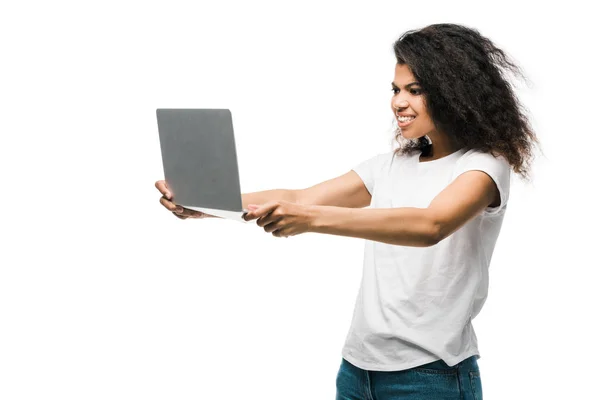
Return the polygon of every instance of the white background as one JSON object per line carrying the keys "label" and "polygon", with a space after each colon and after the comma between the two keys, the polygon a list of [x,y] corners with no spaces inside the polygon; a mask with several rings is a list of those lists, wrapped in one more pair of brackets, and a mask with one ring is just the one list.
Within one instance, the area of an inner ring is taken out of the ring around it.
{"label": "white background", "polygon": [[1,144],[0,399],[334,399],[336,376],[362,273],[363,239],[313,234],[277,239],[255,225],[225,220],[179,220],[161,206],[154,182],[163,177],[155,108],[230,108],[233,114],[242,191],[306,187],[344,173],[360,162],[390,148],[392,114],[389,105],[395,61],[391,45],[404,31],[439,22],[461,23],[479,29],[519,62],[532,84],[519,84],[519,93],[543,145],[534,167],[532,184],[514,179],[508,213],[493,256],[488,302],[474,323],[479,340],[485,399],[589,399],[597,396],[598,316],[597,200],[598,92],[597,25],[584,2],[529,6],[529,2],[502,3],[428,2],[283,2],[22,1],[1,3],[0,124]]}

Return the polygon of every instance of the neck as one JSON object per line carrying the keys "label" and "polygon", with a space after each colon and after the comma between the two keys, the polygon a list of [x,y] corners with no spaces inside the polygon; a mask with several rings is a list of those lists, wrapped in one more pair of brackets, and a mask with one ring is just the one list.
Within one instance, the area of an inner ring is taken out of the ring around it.
{"label": "neck", "polygon": [[430,155],[425,157],[421,155],[420,160],[425,161],[430,161],[438,159],[444,157],[453,153],[458,150],[459,150],[459,146],[452,141],[448,135],[441,135],[433,133],[427,135],[431,141],[432,147]]}

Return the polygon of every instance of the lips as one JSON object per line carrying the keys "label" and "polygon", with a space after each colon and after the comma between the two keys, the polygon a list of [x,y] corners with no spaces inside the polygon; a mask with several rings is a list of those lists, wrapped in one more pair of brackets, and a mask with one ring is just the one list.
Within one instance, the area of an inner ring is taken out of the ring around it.
{"label": "lips", "polygon": [[411,115],[405,115],[397,114],[396,117],[398,124],[399,127],[406,127],[410,125],[416,118],[415,116]]}

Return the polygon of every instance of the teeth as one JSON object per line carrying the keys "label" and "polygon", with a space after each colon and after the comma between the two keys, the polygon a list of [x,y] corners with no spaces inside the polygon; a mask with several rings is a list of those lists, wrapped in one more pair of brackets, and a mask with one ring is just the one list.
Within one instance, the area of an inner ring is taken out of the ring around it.
{"label": "teeth", "polygon": [[401,122],[406,122],[411,120],[415,118],[416,117],[398,117],[397,119]]}

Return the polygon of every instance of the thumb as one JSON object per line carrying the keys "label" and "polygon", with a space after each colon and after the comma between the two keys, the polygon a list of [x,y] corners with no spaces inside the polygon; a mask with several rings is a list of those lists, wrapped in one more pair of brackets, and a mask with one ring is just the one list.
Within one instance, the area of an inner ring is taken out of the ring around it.
{"label": "thumb", "polygon": [[255,210],[259,208],[261,206],[253,204],[249,204],[248,207],[248,209]]}

